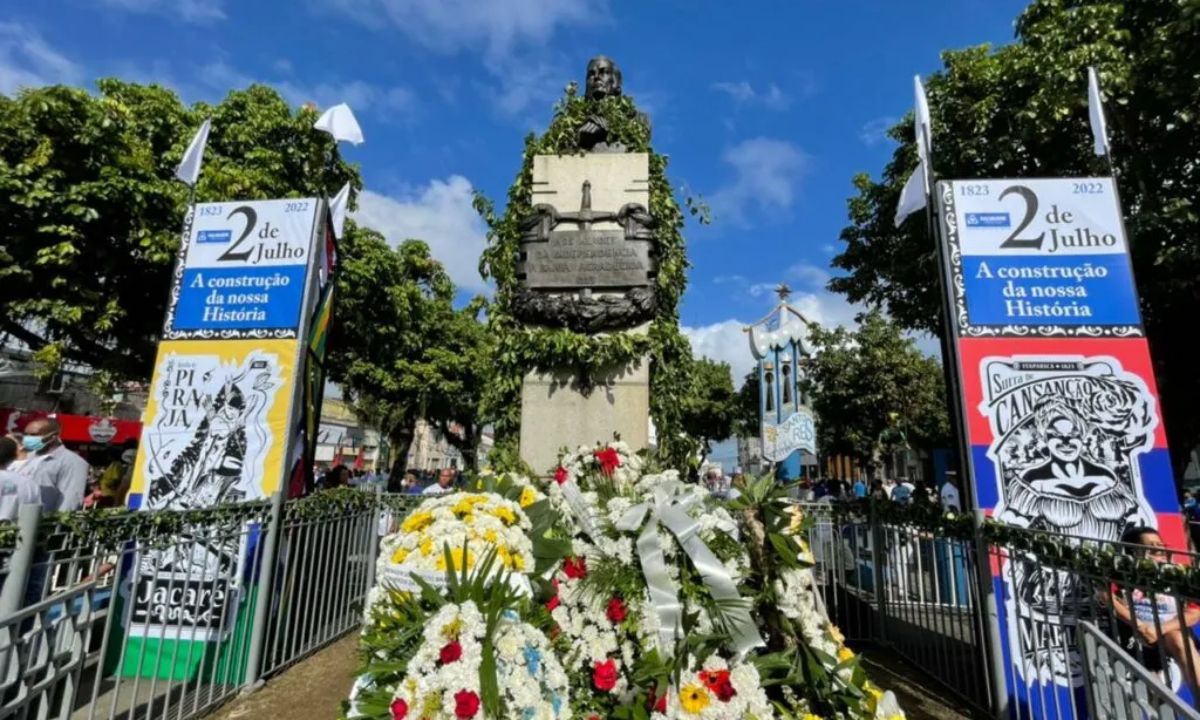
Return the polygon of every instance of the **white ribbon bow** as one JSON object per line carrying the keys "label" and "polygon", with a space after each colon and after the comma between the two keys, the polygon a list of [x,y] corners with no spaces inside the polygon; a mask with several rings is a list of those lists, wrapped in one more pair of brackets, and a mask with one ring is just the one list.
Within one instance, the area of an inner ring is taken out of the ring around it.
{"label": "white ribbon bow", "polygon": [[765,644],[750,614],[749,603],[742,599],[732,578],[721,561],[712,553],[700,537],[700,523],[689,516],[688,510],[701,501],[698,496],[678,497],[684,483],[673,481],[655,487],[653,502],[642,503],[629,509],[615,525],[618,530],[631,532],[641,530],[636,543],[642,569],[659,622],[659,649],[668,654],[673,654],[676,643],[682,633],[682,609],[676,584],[669,576],[657,529],[660,524],[671,532],[694,565],[711,594],[720,604],[730,637],[730,647],[740,656]]}

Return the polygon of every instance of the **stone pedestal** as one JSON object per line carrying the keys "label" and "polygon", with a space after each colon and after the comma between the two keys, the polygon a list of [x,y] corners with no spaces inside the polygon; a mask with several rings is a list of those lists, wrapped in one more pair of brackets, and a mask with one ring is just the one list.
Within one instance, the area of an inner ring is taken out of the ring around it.
{"label": "stone pedestal", "polygon": [[560,449],[565,446],[572,451],[580,445],[593,445],[599,441],[611,440],[615,432],[635,451],[647,447],[649,439],[649,358],[644,359],[628,367],[612,369],[586,396],[579,388],[572,373],[566,371],[553,373],[529,373],[523,381],[520,447],[522,459],[538,473],[549,474],[556,467]]}
{"label": "stone pedestal", "polygon": [[[563,299],[611,295],[620,297],[632,289],[650,287],[654,274],[649,242],[629,223],[630,206],[649,207],[648,154],[615,153],[559,156],[535,156],[533,164],[532,204],[555,209],[544,217],[542,232],[523,241],[517,274],[526,290]],[[611,440],[615,432],[635,451],[646,447],[649,440],[649,359],[645,358],[626,367],[612,368],[593,380],[593,388],[585,394],[571,368],[547,373],[531,372],[523,379],[520,446],[521,458],[540,474],[554,471],[560,450]],[[647,323],[620,332],[646,333]]]}

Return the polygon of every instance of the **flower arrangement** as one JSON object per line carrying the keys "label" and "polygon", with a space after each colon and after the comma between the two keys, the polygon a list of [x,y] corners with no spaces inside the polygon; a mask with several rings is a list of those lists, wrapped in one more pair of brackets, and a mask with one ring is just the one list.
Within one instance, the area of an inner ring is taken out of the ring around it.
{"label": "flower arrangement", "polygon": [[[489,644],[487,622],[478,607],[471,600],[461,604],[446,604],[425,625],[422,644],[408,662],[406,675],[397,685],[388,706],[391,720],[417,719],[426,720],[467,720],[483,718],[481,668],[485,660],[485,645]],[[568,720],[571,716],[566,676],[542,633],[517,619],[511,611],[503,616],[490,643],[500,701],[510,717]]]}
{"label": "flower arrangement", "polygon": [[[785,490],[768,478],[751,482],[737,501],[719,502],[672,471],[644,474],[642,460],[616,442],[564,453],[560,476],[540,483],[516,474],[486,474],[478,479],[477,491],[428,499],[402,522],[399,532],[384,540],[380,563],[394,570],[419,570],[407,592],[377,591],[362,643],[368,670],[360,683],[353,717],[434,720],[468,718],[584,718],[813,720],[814,716],[869,720],[904,720],[894,696],[869,682],[859,661],[826,614],[805,539],[808,520],[788,501]],[[526,577],[524,593],[509,581],[513,575]],[[552,544],[559,558],[547,564]]]}
{"label": "flower arrangement", "polygon": [[424,502],[401,522],[398,531],[382,539],[377,573],[383,585],[396,584],[402,588],[407,587],[406,577],[413,572],[435,578],[449,570],[472,570],[484,552],[494,548],[501,569],[517,573],[533,572],[535,563],[530,533],[532,523],[518,501],[509,500],[495,493],[475,493],[459,492],[435,497]]}

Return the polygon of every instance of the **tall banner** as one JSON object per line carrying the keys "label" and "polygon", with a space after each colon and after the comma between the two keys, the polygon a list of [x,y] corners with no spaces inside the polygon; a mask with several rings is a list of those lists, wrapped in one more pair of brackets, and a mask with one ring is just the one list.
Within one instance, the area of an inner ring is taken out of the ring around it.
{"label": "tall banner", "polygon": [[[940,181],[936,193],[952,319],[954,350],[976,503],[991,518],[1019,527],[1083,539],[1118,541],[1129,526],[1156,527],[1170,547],[1187,547],[1147,343],[1142,329],[1138,300],[1118,198],[1112,178]],[[1076,624],[1106,615],[1095,602],[1095,589],[1070,574],[1042,567],[1031,557],[1008,555],[992,563],[1011,697],[1031,718],[1085,713]],[[1167,674],[1174,687],[1180,687],[1178,667]]]}
{"label": "tall banner", "polygon": [[[196,205],[184,234],[171,288],[163,339],[159,347],[130,496],[130,508],[183,510],[267,498],[286,482],[300,448],[306,351],[319,292],[328,224],[325,202],[316,199],[206,203]],[[139,554],[125,601],[133,603],[124,672],[192,680],[213,645],[233,634],[251,617],[254,559],[259,548],[257,527],[249,527],[234,539],[186,538],[165,549],[150,548]],[[237,673],[243,658],[221,656],[215,664]],[[244,647],[244,643],[225,643],[224,648]]]}

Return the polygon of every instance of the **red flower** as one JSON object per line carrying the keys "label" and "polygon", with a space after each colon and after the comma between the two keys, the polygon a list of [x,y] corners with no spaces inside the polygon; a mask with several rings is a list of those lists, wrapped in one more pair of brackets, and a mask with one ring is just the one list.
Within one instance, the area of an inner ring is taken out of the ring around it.
{"label": "red flower", "polygon": [[730,679],[730,672],[726,669],[711,671],[700,671],[699,676],[702,683],[710,690],[715,691],[718,686],[723,683],[728,683]]}
{"label": "red flower", "polygon": [[454,696],[455,702],[455,715],[462,720],[466,720],[475,716],[479,710],[480,704],[480,699],[474,692],[467,690],[458,691]]}
{"label": "red flower", "polygon": [[606,616],[612,623],[617,624],[625,620],[627,613],[627,609],[620,598],[614,597],[608,603],[606,611]]}
{"label": "red flower", "polygon": [[600,464],[602,473],[607,476],[611,476],[614,470],[620,466],[620,458],[618,452],[614,449],[610,447],[605,448],[594,451],[593,455]]}
{"label": "red flower", "polygon": [[574,557],[565,559],[563,569],[567,577],[574,579],[581,579],[587,576],[586,560],[582,557]]}
{"label": "red flower", "polygon": [[407,703],[402,699],[395,699],[390,706],[391,716],[392,720],[402,720],[406,717],[408,710]]}
{"label": "red flower", "polygon": [[462,655],[462,647],[458,641],[453,641],[443,647],[440,651],[439,658],[442,665],[448,665],[460,659]]}
{"label": "red flower", "polygon": [[666,714],[667,710],[667,692],[664,692],[662,696],[656,698],[657,684],[652,684],[649,689],[646,704],[647,709],[653,707],[654,711],[659,713]]}
{"label": "red flower", "polygon": [[723,669],[714,671],[701,671],[699,674],[701,681],[708,689],[717,695],[722,702],[729,702],[737,693],[731,683],[729,670]]}
{"label": "red flower", "polygon": [[568,480],[568,475],[567,471],[564,467],[560,466],[556,469],[554,476],[554,481],[560,485],[564,484]]}
{"label": "red flower", "polygon": [[602,663],[597,662],[594,666],[593,677],[593,683],[596,688],[604,693],[610,691],[615,687],[618,677],[618,673],[614,659],[609,659]]}
{"label": "red flower", "polygon": [[556,594],[549,599],[545,604],[546,609],[551,612],[558,607],[560,603],[558,595]]}

